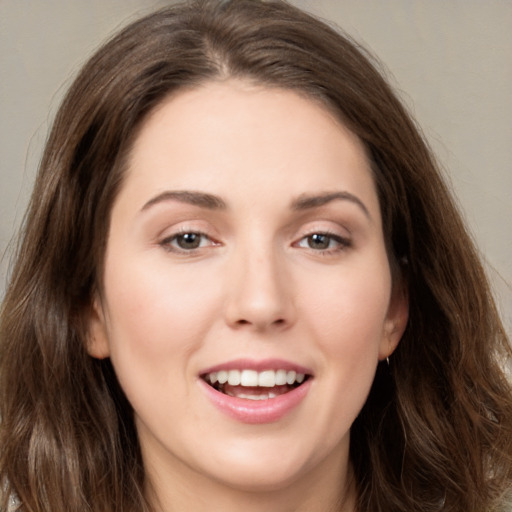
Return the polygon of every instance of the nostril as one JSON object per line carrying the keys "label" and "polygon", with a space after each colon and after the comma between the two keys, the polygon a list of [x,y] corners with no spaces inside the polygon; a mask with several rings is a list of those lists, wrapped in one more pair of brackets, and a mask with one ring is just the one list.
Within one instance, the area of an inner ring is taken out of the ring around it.
{"label": "nostril", "polygon": [[[257,328],[259,323],[256,321],[251,321],[244,319],[238,319],[240,320],[236,321],[236,325],[240,326],[255,325]],[[285,324],[286,324],[286,320],[282,318],[279,318],[273,321],[266,325],[273,326],[281,326]]]}

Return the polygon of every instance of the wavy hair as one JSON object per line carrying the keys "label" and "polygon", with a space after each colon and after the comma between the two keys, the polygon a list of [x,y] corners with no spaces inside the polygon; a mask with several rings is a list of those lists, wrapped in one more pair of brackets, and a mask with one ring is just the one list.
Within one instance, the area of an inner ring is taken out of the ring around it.
{"label": "wavy hair", "polygon": [[510,344],[499,319],[479,257],[429,149],[414,122],[381,75],[373,58],[349,37],[283,1],[246,0],[188,2],[161,10],[129,25],[94,54],[76,78],[56,116],[41,163],[0,317],[0,482],[4,488],[4,511],[10,495],[17,494],[25,512],[61,511],[136,512],[151,510],[144,497],[145,475],[131,408],[118,384],[110,362],[91,359],[86,350],[87,317],[95,291],[102,288],[102,265],[109,225],[110,210],[123,181],[126,160],[142,122],[157,104],[177,90],[231,77],[249,80],[261,85],[292,90],[323,103],[364,143],[371,162],[379,197],[390,262],[406,279],[410,301],[409,324],[389,367],[380,364],[368,400],[351,429],[351,456],[358,489],[358,512],[496,512],[512,482],[512,389],[502,368],[512,360]]}

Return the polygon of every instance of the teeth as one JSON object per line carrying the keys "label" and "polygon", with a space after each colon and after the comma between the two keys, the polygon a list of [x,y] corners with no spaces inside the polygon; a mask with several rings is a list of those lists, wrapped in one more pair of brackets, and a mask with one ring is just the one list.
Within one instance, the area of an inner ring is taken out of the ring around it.
{"label": "teeth", "polygon": [[249,387],[253,387],[258,386],[258,374],[256,371],[250,370],[243,370],[241,373],[241,378],[240,383],[242,386]]}
{"label": "teeth", "polygon": [[[216,374],[219,384],[225,384],[227,381],[228,383],[228,372],[226,371],[220,371]],[[215,373],[211,373],[213,374],[210,374],[210,382],[214,383],[211,378],[212,375],[215,375]]]}
{"label": "teeth", "polygon": [[[243,370],[223,370],[216,372],[212,372],[206,375],[206,380],[212,384],[218,383],[222,385],[226,383],[233,386],[254,387],[260,387],[271,388],[275,386],[292,385],[296,383],[301,384],[305,378],[305,374],[298,373],[294,371],[287,371],[283,369],[275,370],[267,370],[260,372],[245,369]],[[268,399],[269,393],[262,395],[262,399]],[[259,399],[252,396],[251,399]]]}
{"label": "teeth", "polygon": [[274,387],[276,384],[275,380],[276,374],[276,372],[271,370],[267,370],[260,373],[259,372],[258,379],[258,385],[261,387]]}
{"label": "teeth", "polygon": [[275,384],[278,385],[285,385],[287,382],[287,372],[284,370],[277,370],[275,374]]}
{"label": "teeth", "polygon": [[254,395],[242,393],[240,393],[236,395],[232,393],[228,392],[227,394],[234,397],[252,400],[256,401],[265,400],[271,399],[276,397],[277,396],[275,393],[269,392],[264,394]]}
{"label": "teeth", "polygon": [[228,372],[228,384],[233,386],[237,386],[240,385],[240,371],[236,370],[232,370]]}
{"label": "teeth", "polygon": [[295,371],[292,371],[288,372],[286,377],[287,383],[288,384],[290,385],[294,383],[296,378],[296,373]]}

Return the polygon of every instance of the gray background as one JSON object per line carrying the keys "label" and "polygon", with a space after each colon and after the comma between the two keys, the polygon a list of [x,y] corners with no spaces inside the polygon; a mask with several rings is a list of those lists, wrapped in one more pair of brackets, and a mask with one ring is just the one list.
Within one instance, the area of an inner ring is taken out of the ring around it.
{"label": "gray background", "polygon": [[[419,122],[447,174],[470,228],[484,256],[508,330],[512,330],[512,0],[295,0],[291,2],[336,23],[360,41],[383,61],[389,78]],[[22,219],[47,131],[63,93],[82,63],[113,30],[166,2],[151,0],[0,0],[0,299],[4,292],[13,236]]]}

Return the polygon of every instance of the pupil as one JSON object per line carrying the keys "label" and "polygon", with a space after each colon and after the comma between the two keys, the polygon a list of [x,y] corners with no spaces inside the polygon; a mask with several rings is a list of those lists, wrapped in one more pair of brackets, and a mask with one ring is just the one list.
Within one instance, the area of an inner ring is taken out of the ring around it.
{"label": "pupil", "polygon": [[330,239],[330,237],[326,235],[320,234],[314,234],[309,237],[309,245],[311,248],[318,249],[325,249],[329,247]]}
{"label": "pupil", "polygon": [[193,233],[188,233],[181,235],[177,238],[177,242],[180,248],[187,249],[194,249],[199,247],[201,238],[199,234]]}

